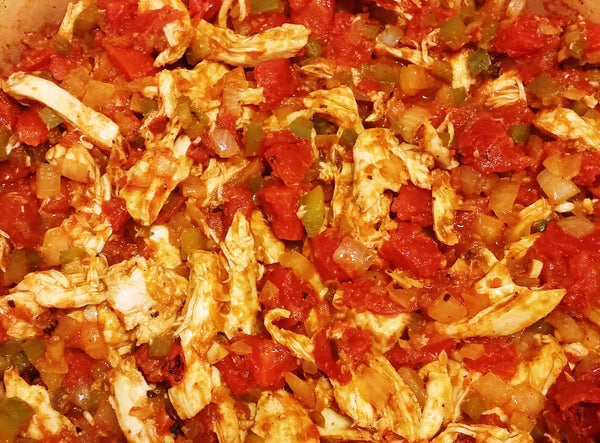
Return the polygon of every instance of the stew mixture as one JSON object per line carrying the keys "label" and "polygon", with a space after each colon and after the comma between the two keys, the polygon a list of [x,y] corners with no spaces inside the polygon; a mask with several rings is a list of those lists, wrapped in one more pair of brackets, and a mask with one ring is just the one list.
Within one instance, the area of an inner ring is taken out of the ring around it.
{"label": "stew mixture", "polygon": [[572,14],[537,16],[521,0],[80,0],[69,5],[62,24],[25,36],[22,57],[0,81],[0,440],[8,442],[314,442],[320,441],[582,442],[600,439],[600,174],[600,25]]}

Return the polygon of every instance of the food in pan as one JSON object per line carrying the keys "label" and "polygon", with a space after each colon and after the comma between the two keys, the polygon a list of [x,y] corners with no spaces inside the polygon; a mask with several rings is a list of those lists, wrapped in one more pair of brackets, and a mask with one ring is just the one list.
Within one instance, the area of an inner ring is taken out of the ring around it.
{"label": "food in pan", "polygon": [[600,438],[600,145],[600,24],[575,14],[535,14],[523,0],[385,0],[82,0],[70,4],[60,25],[25,35],[22,56],[0,79],[0,440],[11,442],[233,442],[402,441],[467,442],[594,441]]}

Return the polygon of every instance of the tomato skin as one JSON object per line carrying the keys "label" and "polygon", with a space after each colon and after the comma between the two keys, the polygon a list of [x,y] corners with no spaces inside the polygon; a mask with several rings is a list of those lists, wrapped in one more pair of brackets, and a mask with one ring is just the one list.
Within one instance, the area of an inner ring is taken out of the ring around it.
{"label": "tomato skin", "polygon": [[122,233],[128,220],[131,218],[127,210],[125,200],[121,198],[114,198],[110,200],[104,201],[101,203],[102,210],[107,217],[113,229],[113,232]]}
{"label": "tomato skin", "polygon": [[335,0],[296,0],[290,2],[291,12],[291,21],[296,24],[301,24],[311,30],[311,34],[317,39],[321,39],[325,37],[329,31],[333,22],[334,12]]}
{"label": "tomato skin", "polygon": [[600,175],[600,153],[596,152],[584,152],[581,164],[581,168],[579,174],[572,179],[578,186],[597,187],[600,183],[599,177]]}
{"label": "tomato skin", "polygon": [[290,186],[301,182],[314,162],[312,149],[309,141],[297,137],[288,130],[268,134],[263,141],[261,147],[265,148],[264,157],[272,168],[275,175],[282,179],[285,185]]}
{"label": "tomato skin", "polygon": [[432,195],[430,190],[419,188],[411,183],[407,183],[400,188],[397,196],[392,203],[391,207],[391,211],[396,213],[396,218],[400,220],[413,222],[421,226],[430,226],[433,224],[432,201]]}
{"label": "tomato skin", "polygon": [[585,24],[585,39],[584,54],[587,55],[595,52],[600,51],[600,24],[595,23],[586,21]]}
{"label": "tomato skin", "polygon": [[275,297],[266,299],[261,292],[260,300],[267,309],[284,308],[290,312],[290,318],[280,321],[280,326],[284,328],[290,328],[303,321],[308,317],[311,309],[317,303],[317,296],[313,289],[308,285],[300,280],[290,268],[286,268],[278,264],[269,265],[261,281],[261,288],[268,281],[275,285],[279,291]]}
{"label": "tomato skin", "polygon": [[390,237],[381,247],[379,253],[385,259],[393,263],[396,268],[407,270],[411,272],[419,278],[426,278],[431,277],[441,268],[443,256],[439,250],[435,242],[423,233],[420,226],[413,223],[405,222],[400,222],[396,231],[392,232]]}
{"label": "tomato skin", "polygon": [[65,356],[68,367],[68,371],[62,381],[62,385],[68,389],[71,390],[75,389],[79,383],[84,383],[86,384],[90,382],[90,374],[94,360],[84,352],[76,349],[65,349]]}
{"label": "tomato skin", "polygon": [[516,349],[513,344],[505,343],[500,339],[487,338],[483,342],[485,350],[483,355],[476,359],[464,358],[464,364],[470,370],[485,373],[491,372],[508,381],[516,374],[519,362],[519,358]]}
{"label": "tomato skin", "polygon": [[210,21],[216,17],[222,4],[222,0],[190,0],[188,5],[190,16],[195,20],[202,20]]}
{"label": "tomato skin", "polygon": [[8,234],[12,243],[17,246],[33,248],[40,244],[44,233],[41,227],[41,218],[39,214],[39,201],[34,194],[28,181],[24,180],[20,180],[3,190],[0,189],[0,220],[0,229]]}
{"label": "tomato skin", "polygon": [[532,54],[542,50],[557,49],[560,43],[560,33],[554,34],[550,34],[543,32],[543,28],[555,26],[550,19],[529,14],[521,15],[515,20],[501,22],[498,28],[498,32],[492,43],[495,48],[498,52],[506,53],[511,57],[520,57]]}
{"label": "tomato skin", "polygon": [[369,332],[358,327],[349,327],[343,331],[342,335],[338,341],[338,348],[345,363],[353,369],[359,366],[367,358],[367,353],[371,350],[373,342],[371,334]]}
{"label": "tomato skin", "polygon": [[295,370],[298,366],[297,360],[287,349],[265,336],[259,335],[250,336],[244,335],[233,342],[241,342],[251,347],[252,351],[248,354],[242,355],[231,353],[215,365],[220,372],[225,382],[234,394],[244,394],[256,388],[264,390],[279,389],[285,385],[285,373]]}
{"label": "tomato skin", "polygon": [[20,111],[20,107],[18,103],[4,92],[5,91],[0,91],[0,125],[7,126],[14,128],[17,122],[18,116]]}
{"label": "tomato skin", "polygon": [[373,280],[366,279],[362,279],[351,282],[346,282],[342,283],[343,295],[343,300],[349,307],[357,309],[360,312],[368,311],[380,315],[396,315],[406,310],[403,307],[392,300],[383,287],[378,287]]}
{"label": "tomato skin", "polygon": [[106,51],[111,62],[123,77],[128,81],[142,77],[155,75],[158,71],[154,64],[154,60],[152,56],[148,54],[133,48],[123,48],[113,45],[104,39],[101,44]]}
{"label": "tomato skin", "polygon": [[301,240],[304,234],[304,227],[297,215],[297,211],[299,207],[300,191],[297,187],[289,187],[282,185],[272,185],[261,190],[256,194],[264,211],[270,220],[272,228],[276,236],[283,240]]}
{"label": "tomato skin", "polygon": [[236,212],[241,212],[248,220],[250,217],[252,212],[256,206],[253,200],[253,196],[246,186],[237,186],[235,187],[225,186],[223,190],[223,196],[225,200],[223,207],[223,220],[224,228],[227,229],[230,227]]}
{"label": "tomato skin", "polygon": [[343,384],[347,384],[351,380],[352,376],[350,372],[342,369],[342,368],[335,359],[331,342],[325,329],[321,329],[313,336],[314,348],[314,356],[317,367],[329,377]]}
{"label": "tomato skin", "polygon": [[23,111],[19,116],[16,125],[16,131],[19,142],[32,146],[37,146],[48,140],[48,130],[45,124],[39,115],[35,110],[28,108]]}
{"label": "tomato skin", "polygon": [[290,96],[295,92],[298,85],[298,81],[294,73],[290,60],[283,58],[262,62],[255,66],[254,71],[254,76],[258,87],[263,87],[263,102],[259,103],[259,108],[264,111],[270,111],[280,104],[283,99]]}
{"label": "tomato skin", "polygon": [[501,123],[490,118],[484,117],[476,121],[464,132],[458,136],[457,152],[461,155],[462,163],[471,166],[478,171],[483,173],[496,172],[519,171],[524,169],[531,164],[531,159],[522,152],[508,135],[505,128]]}
{"label": "tomato skin", "polygon": [[444,350],[449,355],[456,347],[456,340],[441,336],[435,336],[430,339],[428,343],[419,349],[410,348],[406,349],[397,345],[385,353],[386,357],[395,368],[406,367],[416,369],[423,365],[431,362],[437,359],[439,354]]}

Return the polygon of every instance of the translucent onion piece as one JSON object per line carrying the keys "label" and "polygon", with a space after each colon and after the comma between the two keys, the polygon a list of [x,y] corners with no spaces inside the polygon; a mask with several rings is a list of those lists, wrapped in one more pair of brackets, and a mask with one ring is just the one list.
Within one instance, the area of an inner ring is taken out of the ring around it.
{"label": "translucent onion piece", "polygon": [[544,192],[549,198],[552,204],[562,203],[580,192],[579,188],[570,180],[566,180],[559,176],[551,172],[547,169],[543,169],[538,175],[536,179],[538,183]]}
{"label": "translucent onion piece", "polygon": [[575,216],[568,217],[558,221],[558,225],[562,228],[564,232],[577,238],[583,237],[591,233],[595,230],[595,226],[592,221],[582,216],[575,215]]}
{"label": "translucent onion piece", "polygon": [[234,156],[240,153],[240,148],[236,140],[232,134],[227,130],[223,128],[216,128],[213,132],[212,137],[214,144],[214,148],[217,155],[222,158],[229,158]]}
{"label": "translucent onion piece", "polygon": [[369,248],[352,238],[347,236],[342,241],[336,250],[333,255],[333,261],[343,268],[347,272],[355,276],[360,276],[366,273],[373,261]]}
{"label": "translucent onion piece", "polygon": [[57,169],[54,165],[44,163],[39,165],[36,176],[37,192],[37,198],[49,198],[57,196],[60,194],[61,177]]}

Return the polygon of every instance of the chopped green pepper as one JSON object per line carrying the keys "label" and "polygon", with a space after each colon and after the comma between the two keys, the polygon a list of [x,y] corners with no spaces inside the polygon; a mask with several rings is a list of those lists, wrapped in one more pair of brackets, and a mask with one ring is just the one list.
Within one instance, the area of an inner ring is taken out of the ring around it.
{"label": "chopped green pepper", "polygon": [[44,355],[45,348],[43,342],[39,338],[35,337],[25,341],[22,345],[22,349],[30,363],[34,364],[37,361]]}
{"label": "chopped green pepper", "polygon": [[90,5],[83,10],[77,17],[74,22],[73,26],[73,30],[74,34],[81,36],[87,35],[97,27],[103,16],[102,11],[95,5]]}
{"label": "chopped green pepper", "polygon": [[150,358],[159,359],[165,359],[169,354],[173,345],[175,340],[173,334],[169,332],[166,332],[152,339],[149,344],[148,354]]}
{"label": "chopped green pepper", "polygon": [[577,28],[568,28],[565,32],[563,36],[564,44],[565,42],[566,51],[569,56],[579,60],[583,59],[585,46],[585,40]]}
{"label": "chopped green pepper", "polygon": [[307,43],[305,47],[305,55],[309,58],[313,58],[320,57],[322,53],[322,49],[323,49],[321,44],[311,36],[309,36]]}
{"label": "chopped green pepper", "polygon": [[529,83],[527,87],[529,91],[540,99],[544,105],[550,104],[553,98],[557,97],[562,92],[562,87],[558,81],[554,79],[548,74],[544,72],[540,74]]}
{"label": "chopped green pepper", "polygon": [[54,128],[61,124],[63,120],[60,115],[50,108],[44,107],[38,111],[38,114],[45,124],[48,129]]}
{"label": "chopped green pepper", "polygon": [[473,75],[477,75],[482,72],[486,71],[491,65],[491,59],[488,53],[483,49],[479,49],[472,53],[468,59],[469,67]]}
{"label": "chopped green pepper", "polygon": [[210,42],[208,36],[198,35],[194,40],[186,53],[186,57],[187,63],[191,65],[195,65],[204,59],[210,52]]}
{"label": "chopped green pepper", "polygon": [[246,137],[245,156],[255,156],[260,149],[262,141],[264,137],[264,133],[263,129],[261,125],[257,123],[250,123],[247,127],[246,133]]}
{"label": "chopped green pepper", "polygon": [[324,193],[321,186],[317,186],[309,192],[305,194],[301,199],[300,204],[303,209],[302,214],[302,221],[308,236],[313,237],[319,233],[323,225],[325,218],[325,212]]}
{"label": "chopped green pepper", "polygon": [[357,132],[352,129],[348,128],[344,128],[341,133],[339,139],[339,145],[343,146],[347,148],[351,148],[354,144],[355,143],[358,136]]}
{"label": "chopped green pepper", "polygon": [[204,235],[201,228],[182,228],[180,235],[180,244],[181,254],[183,259],[187,259],[190,253],[194,250],[200,250],[204,249],[205,243],[204,239]]}
{"label": "chopped green pepper", "polygon": [[449,18],[440,25],[439,38],[449,47],[454,50],[458,50],[468,41],[468,37],[465,32],[465,26],[460,16],[456,14],[456,16]]}
{"label": "chopped green pepper", "polygon": [[5,275],[6,280],[10,283],[18,284],[24,277],[28,273],[37,270],[41,264],[42,260],[40,256],[33,250],[25,248],[12,251],[7,258],[7,265]]}
{"label": "chopped green pepper", "polygon": [[144,98],[141,102],[141,109],[144,116],[148,115],[149,114],[158,110],[158,103],[156,100]]}
{"label": "chopped green pepper", "polygon": [[430,67],[431,73],[437,78],[447,83],[451,83],[453,78],[452,66],[448,61],[440,60],[435,60]]}
{"label": "chopped green pepper", "polygon": [[12,443],[16,439],[20,432],[26,428],[30,422],[34,414],[33,408],[26,402],[17,397],[8,397],[0,400],[0,434],[2,437],[3,441]]}
{"label": "chopped green pepper", "polygon": [[470,391],[464,398],[461,403],[460,407],[461,411],[474,420],[479,420],[483,412],[486,409],[482,395],[475,391]]}
{"label": "chopped green pepper", "polygon": [[465,88],[464,87],[460,87],[458,88],[454,88],[452,89],[454,105],[459,106],[465,102],[467,98],[467,92]]}
{"label": "chopped green pepper", "polygon": [[64,55],[68,55],[71,51],[71,43],[65,38],[59,35],[55,35],[52,40],[52,44],[59,54]]}
{"label": "chopped green pepper", "polygon": [[546,230],[547,226],[550,221],[551,220],[547,218],[536,221],[533,225],[532,228],[532,232],[534,233],[539,232],[543,232]]}
{"label": "chopped green pepper", "polygon": [[573,101],[570,106],[570,108],[576,112],[579,116],[582,116],[586,114],[590,109],[584,102],[577,100],[578,101]]}
{"label": "chopped green pepper", "polygon": [[257,13],[272,12],[283,12],[283,3],[279,0],[250,0],[249,4],[251,12],[257,14]]}
{"label": "chopped green pepper", "polygon": [[530,133],[530,126],[526,124],[515,124],[509,129],[509,134],[515,142],[519,144],[523,143],[527,143],[529,141]]}
{"label": "chopped green pepper", "polygon": [[318,136],[319,135],[327,135],[336,133],[336,126],[330,122],[326,119],[318,116],[313,116],[311,120],[314,128]]}
{"label": "chopped green pepper", "polygon": [[290,123],[290,131],[298,137],[308,140],[310,140],[312,134],[313,126],[313,122],[307,118],[299,117]]}
{"label": "chopped green pepper", "polygon": [[59,257],[60,265],[64,265],[76,259],[81,259],[85,257],[86,253],[85,249],[78,247],[73,247],[67,249],[60,252]]}

